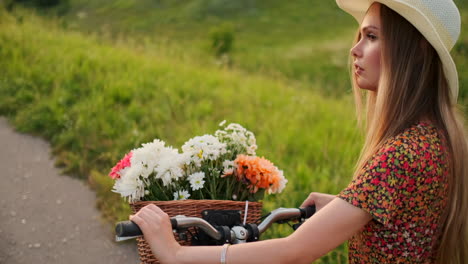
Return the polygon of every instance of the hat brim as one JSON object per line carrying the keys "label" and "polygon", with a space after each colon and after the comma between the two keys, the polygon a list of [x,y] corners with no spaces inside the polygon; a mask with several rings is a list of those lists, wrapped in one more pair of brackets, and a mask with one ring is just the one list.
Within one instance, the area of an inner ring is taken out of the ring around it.
{"label": "hat brim", "polygon": [[383,4],[395,11],[415,26],[434,48],[438,54],[443,65],[444,72],[446,76],[450,89],[453,103],[457,103],[459,85],[458,80],[458,75],[455,63],[452,58],[449,51],[446,47],[452,47],[454,43],[444,43],[428,17],[423,14],[419,9],[404,2],[396,0],[336,0],[338,6],[346,12],[350,14],[361,24],[369,8],[375,1]]}

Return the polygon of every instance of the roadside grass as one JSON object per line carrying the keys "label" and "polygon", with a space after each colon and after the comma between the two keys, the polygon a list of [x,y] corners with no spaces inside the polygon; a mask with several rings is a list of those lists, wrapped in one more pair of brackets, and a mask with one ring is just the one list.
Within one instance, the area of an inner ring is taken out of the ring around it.
{"label": "roadside grass", "polygon": [[[272,76],[280,75],[295,80],[306,81],[318,88],[316,92],[339,97],[350,88],[346,86],[347,76],[337,75],[336,72],[347,72],[346,59],[356,23],[351,17],[340,11],[333,1],[312,2],[304,0],[289,2],[276,0],[268,1],[253,1],[249,0],[229,1],[219,0],[161,1],[144,0],[138,1],[115,1],[111,3],[100,0],[70,0],[68,10],[61,16],[61,23],[65,28],[117,38],[122,35],[139,42],[147,40],[158,45],[170,46],[173,51],[178,50],[180,55],[195,58],[203,65],[220,63],[214,57],[210,47],[209,31],[224,22],[233,25],[234,41],[233,50],[229,52],[230,66],[251,73],[255,72]],[[41,12],[49,18],[54,11]]]}
{"label": "roadside grass", "polygon": [[[203,65],[220,63],[213,56],[210,46],[209,32],[212,28],[224,23],[228,23],[234,26],[234,42],[233,49],[229,54],[231,68],[251,73],[259,73],[265,76],[281,77],[308,83],[307,88],[326,96],[340,97],[349,93],[348,76],[339,73],[347,72],[347,59],[357,25],[356,21],[349,15],[339,9],[334,1],[309,1],[305,0],[289,1],[272,0],[268,1],[242,0],[235,1],[217,0],[198,0],[180,1],[164,0],[116,1],[110,2],[103,0],[68,0],[66,11],[49,10],[41,13],[49,17],[56,13],[61,15],[60,24],[67,29],[74,29],[114,39],[124,38],[133,41],[137,44],[152,43],[153,48],[169,53],[180,59],[188,58]],[[452,53],[459,70],[460,94],[459,101],[467,114],[468,96],[468,12],[468,3],[462,0],[455,0],[462,17],[462,30],[460,38]],[[57,10],[65,10],[62,6]]]}
{"label": "roadside grass", "polygon": [[[74,32],[64,32],[57,23],[43,20],[25,11],[15,16],[3,12],[1,16],[0,47],[0,68],[3,73],[0,80],[0,114],[7,116],[19,131],[39,135],[51,142],[58,165],[63,168],[63,172],[87,179],[97,192],[99,208],[110,222],[128,218],[128,206],[116,195],[111,192],[112,182],[106,175],[111,167],[129,150],[157,137],[178,148],[192,136],[215,132],[220,121],[236,122],[255,132],[259,148],[258,154],[267,157],[283,170],[290,183],[282,194],[266,197],[264,201],[265,211],[280,207],[299,206],[311,191],[336,193],[347,184],[359,151],[361,138],[355,126],[352,101],[349,95],[338,99],[320,96],[307,84],[292,82],[280,77],[274,78],[208,65],[204,67],[187,59],[181,62],[143,46],[122,40],[114,45],[104,44],[97,38]],[[341,248],[324,258],[325,264],[329,261],[346,261],[345,248]],[[271,230],[264,238],[283,236],[291,232],[289,227],[280,226]]]}
{"label": "roadside grass", "polygon": [[[339,35],[352,36],[353,27],[345,27],[339,34],[315,33],[317,37],[304,37],[299,41],[290,36],[298,36],[303,29],[284,28],[261,35],[262,27],[248,27],[255,19],[238,18],[237,47],[233,53],[234,67],[217,67],[206,48],[206,23],[170,33],[186,24],[166,28],[159,38],[144,36],[151,24],[141,26],[141,36],[137,31],[128,36],[112,31],[112,24],[103,30],[89,30],[89,35],[74,31],[83,29],[61,19],[43,19],[26,10],[19,9],[10,14],[0,10],[0,93],[0,114],[8,117],[20,131],[42,136],[51,142],[58,166],[62,166],[64,172],[87,180],[96,191],[99,209],[110,223],[127,218],[130,211],[127,204],[117,195],[110,192],[113,182],[106,175],[111,167],[129,150],[155,138],[159,138],[178,148],[190,137],[215,132],[220,121],[236,122],[255,132],[259,148],[258,154],[268,158],[284,171],[289,183],[283,194],[268,197],[264,199],[265,212],[278,207],[299,206],[311,191],[336,193],[345,187],[351,176],[362,142],[354,120],[354,111],[346,69],[347,46],[348,38]],[[459,71],[461,87],[459,101],[466,107],[468,94],[468,35],[465,29],[453,53]],[[347,253],[344,245],[322,258],[320,263],[347,263]],[[291,232],[288,226],[275,226],[263,238],[283,237]],[[462,23],[468,26],[468,16],[465,7],[462,11]],[[275,15],[263,22],[273,24]],[[219,18],[207,17],[209,21],[220,22]],[[134,18],[128,21],[128,26],[139,21]]]}

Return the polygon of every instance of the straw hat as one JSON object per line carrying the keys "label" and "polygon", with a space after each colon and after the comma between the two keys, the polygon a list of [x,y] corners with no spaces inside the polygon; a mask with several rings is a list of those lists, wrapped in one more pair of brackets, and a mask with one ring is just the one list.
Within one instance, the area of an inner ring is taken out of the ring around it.
{"label": "straw hat", "polygon": [[373,2],[378,2],[383,4],[395,11],[415,26],[436,50],[443,64],[444,71],[448,81],[453,101],[456,104],[459,89],[458,76],[456,66],[450,54],[451,50],[460,36],[461,21],[459,12],[453,0],[353,0],[336,0],[338,6],[346,12],[350,14],[361,24],[367,11]]}

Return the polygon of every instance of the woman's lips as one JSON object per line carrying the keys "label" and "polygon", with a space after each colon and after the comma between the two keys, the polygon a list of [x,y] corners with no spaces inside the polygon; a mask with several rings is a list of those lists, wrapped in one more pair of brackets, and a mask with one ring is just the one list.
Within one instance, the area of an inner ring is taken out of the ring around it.
{"label": "woman's lips", "polygon": [[364,69],[357,64],[355,62],[354,66],[355,68],[355,72],[357,75],[361,75],[364,70]]}

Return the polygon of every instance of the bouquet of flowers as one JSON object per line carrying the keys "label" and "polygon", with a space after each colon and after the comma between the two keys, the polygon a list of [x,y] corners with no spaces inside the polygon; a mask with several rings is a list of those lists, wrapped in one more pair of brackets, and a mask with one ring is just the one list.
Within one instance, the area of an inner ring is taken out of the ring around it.
{"label": "bouquet of flowers", "polygon": [[112,191],[118,193],[130,202],[145,201],[160,201],[194,199],[201,199],[251,201],[257,201],[262,199],[264,193],[280,193],[284,188],[287,182],[282,172],[267,159],[256,156],[257,145],[254,134],[238,124],[232,123],[224,128],[224,120],[220,125],[223,129],[218,130],[212,135],[206,135],[194,137],[183,144],[181,152],[169,146],[165,146],[165,142],[157,139],[129,152],[112,169],[109,176],[116,181]]}

